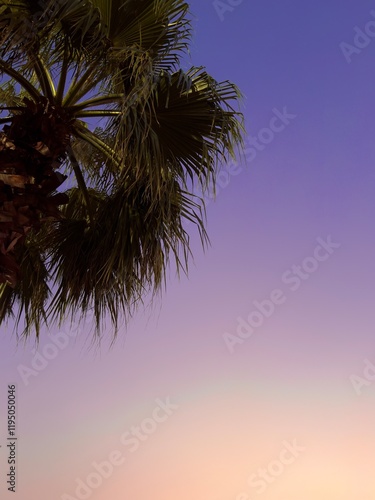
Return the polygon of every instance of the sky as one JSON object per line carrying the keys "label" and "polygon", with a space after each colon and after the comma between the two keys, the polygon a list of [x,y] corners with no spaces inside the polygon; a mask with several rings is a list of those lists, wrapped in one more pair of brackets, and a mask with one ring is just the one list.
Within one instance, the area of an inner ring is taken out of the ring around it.
{"label": "sky", "polygon": [[[187,277],[168,276],[167,289],[153,304],[139,311],[110,348],[110,331],[99,347],[90,344],[90,320],[81,327],[67,324],[43,334],[37,350],[33,342],[18,343],[11,329],[1,326],[0,379],[0,498],[75,500],[193,500],[373,500],[375,496],[373,473],[375,458],[375,322],[374,293],[375,123],[375,7],[372,1],[320,0],[305,3],[298,0],[194,0],[190,2],[193,21],[190,65],[202,66],[218,81],[230,80],[240,87],[247,132],[244,158],[222,167],[216,200],[207,203],[208,231],[212,245],[203,253],[196,232],[190,228],[194,257]],[[9,384],[16,386],[17,482],[15,495],[7,490],[8,458],[6,412]]]}

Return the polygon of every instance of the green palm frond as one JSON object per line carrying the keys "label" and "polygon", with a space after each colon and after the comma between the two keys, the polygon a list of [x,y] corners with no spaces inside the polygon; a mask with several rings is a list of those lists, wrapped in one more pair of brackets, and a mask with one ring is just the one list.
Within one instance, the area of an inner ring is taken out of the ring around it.
{"label": "green palm frond", "polygon": [[22,335],[30,334],[31,330],[35,331],[37,339],[42,325],[47,323],[46,305],[50,296],[50,289],[48,284],[49,278],[40,246],[40,241],[34,238],[30,238],[22,250],[20,257],[21,271],[23,278],[17,285],[15,289],[11,288],[8,284],[0,284],[0,324],[9,317],[14,317],[16,326],[18,326],[23,321],[24,325]]}
{"label": "green palm frond", "polygon": [[22,48],[36,46],[38,39],[34,25],[31,20],[32,14],[29,7],[30,2],[23,0],[3,0],[0,5],[0,56],[5,57],[9,60],[25,60],[25,55]]}
{"label": "green palm frond", "polygon": [[101,14],[102,29],[115,48],[120,49],[130,46],[137,46],[144,51],[151,50],[155,53],[164,52],[172,47],[179,47],[178,43],[185,39],[189,33],[189,23],[186,16],[188,9],[187,3],[180,0],[114,0],[110,2],[103,0],[92,0],[93,5],[97,7]]}
{"label": "green palm frond", "polygon": [[113,118],[110,128],[116,136],[116,143],[114,147],[128,169],[140,176],[146,176],[151,187],[156,191],[170,170],[184,185],[188,177],[192,181],[199,180],[205,188],[214,178],[216,165],[221,161],[225,161],[228,154],[233,156],[237,147],[241,147],[243,129],[238,115],[231,104],[240,97],[238,89],[229,82],[218,83],[203,70],[198,68],[193,68],[187,73],[179,72],[172,74],[161,73],[155,82],[153,91],[148,99],[138,101],[123,112],[122,116]]}
{"label": "green palm frond", "polygon": [[170,256],[173,256],[177,269],[186,272],[189,252],[189,238],[183,227],[183,218],[196,222],[202,230],[202,243],[207,242],[198,204],[194,203],[181,189],[176,181],[170,179],[164,186],[163,194],[157,203],[151,198],[148,187],[134,182],[125,190],[121,187],[110,196],[100,195],[96,192],[90,191],[95,209],[95,222],[91,225],[87,225],[85,204],[80,190],[75,189],[70,192],[70,200],[64,211],[66,219],[55,224],[47,236],[50,262],[48,271],[57,278],[55,284],[57,291],[50,312],[55,319],[62,320],[68,313],[73,315],[79,311],[84,314],[90,310],[94,309],[98,329],[106,308],[113,312],[111,318],[116,327],[119,314],[126,316],[131,305],[137,302],[146,291],[156,292],[162,283]]}

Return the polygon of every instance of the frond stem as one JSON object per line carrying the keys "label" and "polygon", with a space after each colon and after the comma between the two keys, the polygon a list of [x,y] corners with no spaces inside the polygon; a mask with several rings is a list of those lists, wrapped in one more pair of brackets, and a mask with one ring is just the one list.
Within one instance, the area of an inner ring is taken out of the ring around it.
{"label": "frond stem", "polygon": [[7,116],[9,117],[0,118],[0,124],[4,124],[9,122],[13,120],[11,119],[14,117],[10,116]]}
{"label": "frond stem", "polygon": [[[96,69],[98,65],[97,61],[93,62],[81,78],[72,83],[63,101],[64,108],[76,102],[97,84],[97,82],[95,79],[91,78]],[[90,82],[88,86],[86,82]]]}
{"label": "frond stem", "polygon": [[110,94],[107,96],[99,97],[87,100],[76,105],[69,107],[68,110],[74,113],[74,112],[83,110],[86,108],[98,105],[105,104],[111,104],[117,102],[122,102],[124,98],[125,94]]}
{"label": "frond stem", "polygon": [[77,181],[78,185],[82,192],[85,202],[87,210],[90,223],[93,223],[93,215],[92,208],[86,183],[83,176],[81,169],[72,149],[73,148],[69,145],[67,149],[68,156],[73,168]]}
{"label": "frond stem", "polygon": [[33,64],[35,73],[37,77],[43,92],[46,97],[52,102],[55,98],[56,92],[53,80],[49,70],[47,66],[39,55],[32,55],[31,60]]}
{"label": "frond stem", "polygon": [[67,44],[67,42],[65,42],[64,56],[63,59],[60,75],[60,77],[56,94],[56,100],[58,104],[62,104],[65,87],[68,74],[69,64],[69,52]]}
{"label": "frond stem", "polygon": [[93,133],[87,129],[76,127],[74,132],[76,136],[92,145],[94,147],[101,152],[110,160],[114,162],[117,167],[120,167],[120,163],[115,157],[115,151],[111,148],[109,146]]}
{"label": "frond stem", "polygon": [[22,75],[5,62],[4,60],[0,59],[0,70],[1,70],[16,81],[29,93],[32,98],[36,101],[41,97],[41,93]]}
{"label": "frond stem", "polygon": [[93,117],[102,117],[117,116],[121,115],[121,111],[111,110],[93,110],[91,111],[83,111],[76,114],[75,115],[76,118]]}

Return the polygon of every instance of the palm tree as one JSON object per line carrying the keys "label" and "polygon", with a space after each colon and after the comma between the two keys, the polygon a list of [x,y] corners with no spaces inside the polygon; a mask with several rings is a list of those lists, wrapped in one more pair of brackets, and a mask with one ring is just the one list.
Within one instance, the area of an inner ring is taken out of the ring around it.
{"label": "palm tree", "polygon": [[34,330],[38,339],[41,326],[93,311],[98,333],[105,318],[111,318],[116,332],[119,317],[127,317],[147,292],[157,292],[164,282],[167,265],[173,256],[178,270],[186,271],[190,248],[185,222],[194,222],[198,228],[203,245],[207,243],[203,200],[192,193],[197,182],[203,190],[213,186],[218,165],[242,145],[242,121],[236,107],[240,93],[231,82],[218,83],[202,68],[180,69],[180,60],[188,47],[190,26],[187,3],[180,0],[64,0],[4,0],[0,5],[0,70],[3,76],[0,91],[2,131],[0,135],[0,323],[13,315],[17,324],[23,319],[25,336]]}

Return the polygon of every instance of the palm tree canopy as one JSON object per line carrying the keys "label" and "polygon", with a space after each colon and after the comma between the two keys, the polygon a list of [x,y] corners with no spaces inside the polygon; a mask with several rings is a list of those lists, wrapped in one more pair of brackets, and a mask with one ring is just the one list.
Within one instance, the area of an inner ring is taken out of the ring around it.
{"label": "palm tree canopy", "polygon": [[[0,234],[1,248],[0,322],[14,315],[17,323],[24,318],[26,335],[35,330],[37,338],[41,325],[93,311],[98,333],[105,318],[110,317],[116,331],[119,317],[127,318],[147,291],[156,292],[164,282],[166,268],[172,255],[178,270],[186,271],[190,247],[184,222],[191,221],[198,227],[203,245],[207,242],[203,199],[193,195],[193,186],[199,184],[203,191],[215,185],[217,167],[241,148],[243,130],[241,114],[237,110],[240,94],[234,83],[216,81],[202,68],[180,69],[180,58],[187,50],[190,37],[188,4],[180,0],[64,0],[4,0],[0,6],[0,69],[3,78],[0,90],[2,109],[0,121],[5,126],[0,141],[0,208]],[[31,205],[20,214],[16,200]],[[18,213],[12,219],[8,214],[10,208]]]}

